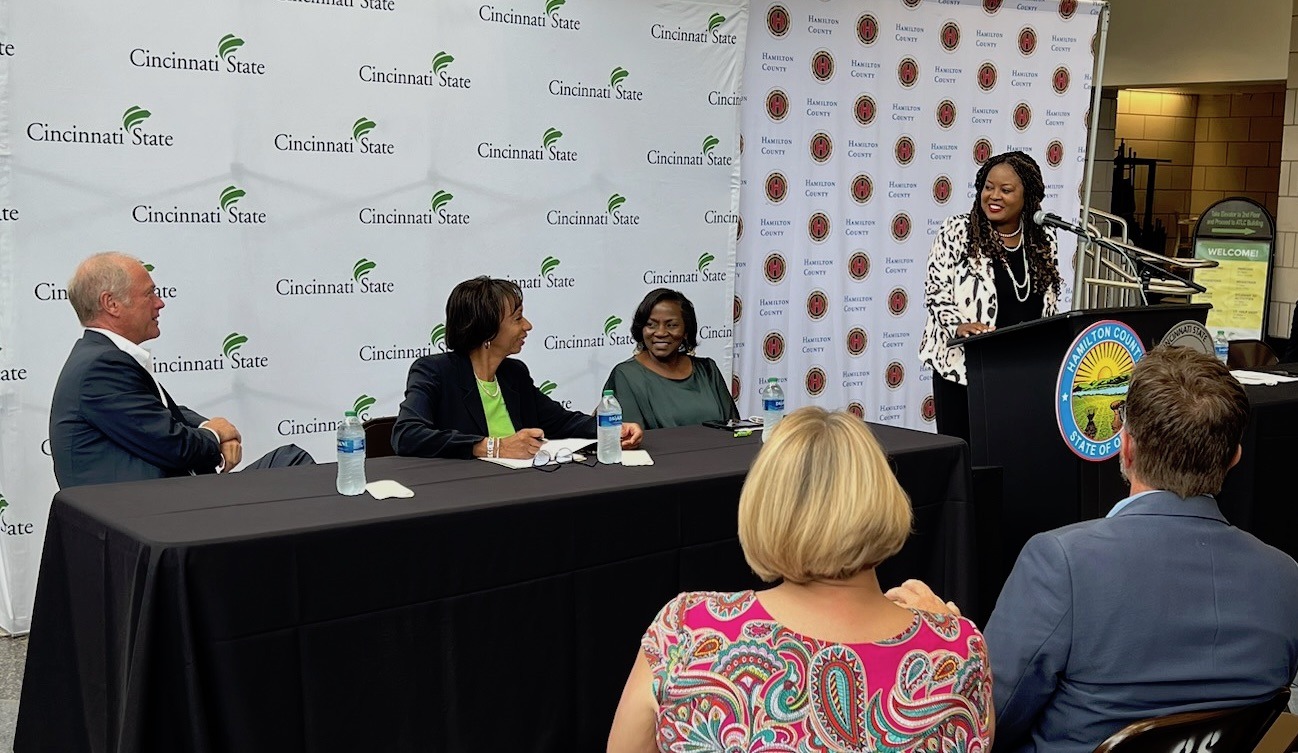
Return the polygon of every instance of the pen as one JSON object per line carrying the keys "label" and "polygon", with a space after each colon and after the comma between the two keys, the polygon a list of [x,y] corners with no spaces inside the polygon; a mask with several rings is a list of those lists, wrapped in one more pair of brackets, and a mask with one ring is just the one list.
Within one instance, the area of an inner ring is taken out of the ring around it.
{"label": "pen", "polygon": [[752,429],[744,429],[740,430],[736,430],[734,433],[734,437],[737,438],[750,436],[754,433]]}

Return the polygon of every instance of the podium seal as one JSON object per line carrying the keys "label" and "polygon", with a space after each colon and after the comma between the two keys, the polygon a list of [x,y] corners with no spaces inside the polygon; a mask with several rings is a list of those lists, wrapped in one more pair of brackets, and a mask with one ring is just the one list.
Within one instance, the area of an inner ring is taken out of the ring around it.
{"label": "podium seal", "polygon": [[1145,349],[1138,335],[1124,323],[1113,320],[1104,320],[1091,325],[1078,336],[1069,348],[1061,365],[1055,396],[1057,423],[1062,437],[1074,454],[1085,460],[1097,462],[1114,457],[1120,449],[1122,420],[1120,410],[1124,404],[1134,363],[1144,356]]}

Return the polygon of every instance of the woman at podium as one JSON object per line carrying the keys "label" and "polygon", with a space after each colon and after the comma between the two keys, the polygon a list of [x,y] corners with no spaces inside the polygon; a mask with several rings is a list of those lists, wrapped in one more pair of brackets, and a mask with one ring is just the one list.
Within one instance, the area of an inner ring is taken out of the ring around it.
{"label": "woman at podium", "polygon": [[1061,282],[1054,237],[1030,221],[1044,199],[1044,184],[1039,165],[1026,153],[1015,151],[993,156],[980,168],[974,183],[980,190],[970,211],[945,220],[930,252],[925,281],[926,322],[920,345],[920,360],[934,370],[933,390],[938,433],[969,439],[967,378],[962,345],[950,346],[947,341],[1054,314]]}

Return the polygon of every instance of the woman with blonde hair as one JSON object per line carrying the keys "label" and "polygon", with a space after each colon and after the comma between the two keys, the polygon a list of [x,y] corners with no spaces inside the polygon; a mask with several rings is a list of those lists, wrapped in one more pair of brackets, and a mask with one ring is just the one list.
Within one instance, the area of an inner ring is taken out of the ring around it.
{"label": "woman with blonde hair", "polygon": [[885,598],[874,567],[900,550],[911,530],[911,503],[891,472],[885,455],[866,426],[851,414],[810,407],[795,411],[777,425],[749,471],[739,502],[739,537],[747,562],[764,581],[780,583],[762,592],[685,592],[666,604],[648,629],[622,695],[609,739],[609,753],[699,750],[785,751],[942,750],[989,751],[992,732],[991,679],[983,637],[968,619],[903,608]]}

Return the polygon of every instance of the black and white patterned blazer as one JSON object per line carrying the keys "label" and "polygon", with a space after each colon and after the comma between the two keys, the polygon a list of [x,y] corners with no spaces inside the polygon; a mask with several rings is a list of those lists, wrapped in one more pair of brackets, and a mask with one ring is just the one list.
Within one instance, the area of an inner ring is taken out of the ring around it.
{"label": "black and white patterned blazer", "polygon": [[[919,349],[920,361],[932,368],[937,376],[962,385],[968,385],[963,347],[947,347],[947,341],[955,335],[957,326],[962,323],[977,322],[988,325],[994,325],[998,304],[991,259],[985,256],[975,261],[968,256],[968,214],[949,217],[943,224],[932,247],[927,264],[925,286],[926,322]],[[1044,302],[1042,317],[1056,313],[1057,295],[1048,288],[1043,293]],[[1057,263],[1055,246],[1052,237],[1049,255],[1053,263]]]}

